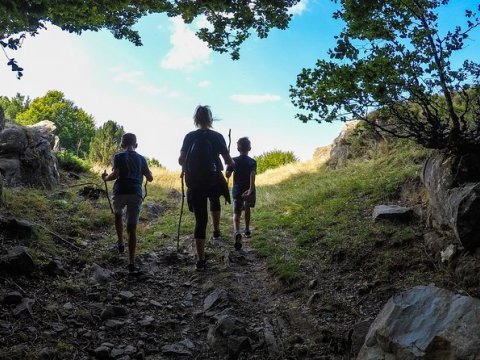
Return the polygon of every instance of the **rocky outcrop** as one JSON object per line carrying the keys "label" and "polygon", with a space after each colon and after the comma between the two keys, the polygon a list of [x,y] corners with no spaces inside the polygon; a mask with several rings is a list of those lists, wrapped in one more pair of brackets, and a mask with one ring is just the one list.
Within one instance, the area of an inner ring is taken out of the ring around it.
{"label": "rocky outcrop", "polygon": [[19,185],[30,186],[39,186],[51,188],[59,183],[58,162],[51,150],[55,143],[55,137],[52,132],[55,130],[55,125],[49,121],[43,121],[34,125],[26,127],[10,124],[0,132],[0,171],[4,178],[6,184],[13,186]]}
{"label": "rocky outcrop", "polygon": [[353,121],[346,123],[344,127],[338,136],[334,140],[331,146],[330,153],[330,158],[328,161],[328,165],[333,168],[335,168],[344,164],[346,160],[352,157],[350,145],[347,139],[352,133],[359,123],[359,121]]}
{"label": "rocky outcrop", "polygon": [[480,223],[478,219],[480,215],[480,177],[477,173],[476,165],[472,166],[475,162],[469,157],[458,158],[454,156],[437,152],[426,161],[422,173],[422,180],[427,190],[431,212],[431,218],[433,227],[439,230],[451,230],[455,236],[465,249],[472,250],[480,246]]}
{"label": "rocky outcrop", "polygon": [[383,359],[477,359],[480,355],[480,299],[459,295],[447,290],[431,286],[418,286],[407,291],[392,297],[384,307],[371,326],[363,346],[357,358],[358,360]]}

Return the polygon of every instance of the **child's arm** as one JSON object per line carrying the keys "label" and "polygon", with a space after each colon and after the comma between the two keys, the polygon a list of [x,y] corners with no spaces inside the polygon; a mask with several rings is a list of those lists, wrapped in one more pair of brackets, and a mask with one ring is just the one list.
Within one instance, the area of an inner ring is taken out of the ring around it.
{"label": "child's arm", "polygon": [[111,181],[117,179],[119,175],[119,171],[118,168],[114,168],[110,174],[107,174],[106,169],[102,174],[102,179],[105,181]]}
{"label": "child's arm", "polygon": [[256,171],[252,170],[250,174],[250,185],[249,189],[245,191],[242,195],[243,197],[247,197],[251,195],[254,191],[255,189],[255,185]]}
{"label": "child's arm", "polygon": [[143,174],[146,178],[148,182],[152,182],[153,181],[153,177],[152,173],[149,168],[145,160],[144,165],[144,169]]}

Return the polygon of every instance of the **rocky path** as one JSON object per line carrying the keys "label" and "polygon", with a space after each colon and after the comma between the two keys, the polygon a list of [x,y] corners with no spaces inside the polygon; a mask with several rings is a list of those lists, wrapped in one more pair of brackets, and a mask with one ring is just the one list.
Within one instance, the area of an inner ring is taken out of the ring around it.
{"label": "rocky path", "polygon": [[[69,262],[56,260],[29,276],[4,276],[0,278],[4,295],[0,309],[0,359],[165,359],[174,358],[197,359],[275,359],[320,358],[322,340],[314,317],[294,294],[290,294],[269,275],[262,260],[257,258],[246,243],[243,250],[237,251],[228,243],[209,244],[207,248],[208,266],[205,271],[195,272],[190,238],[183,238],[184,248],[190,249],[181,253],[163,249],[140,256],[143,273],[137,276],[129,275],[125,268],[125,255],[107,256],[96,264],[83,263],[79,257]],[[110,249],[95,249],[98,254],[107,253]]]}

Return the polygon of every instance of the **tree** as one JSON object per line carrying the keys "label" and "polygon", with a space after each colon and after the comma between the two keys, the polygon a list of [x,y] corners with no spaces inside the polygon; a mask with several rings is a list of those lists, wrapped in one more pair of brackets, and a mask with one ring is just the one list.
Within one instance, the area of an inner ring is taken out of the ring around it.
{"label": "tree", "polygon": [[343,20],[346,24],[338,36],[335,48],[330,50],[330,61],[318,60],[314,69],[303,69],[297,78],[296,86],[290,89],[292,101],[301,110],[297,117],[304,122],[314,120],[318,122],[338,120],[362,119],[382,130],[401,138],[412,138],[427,148],[446,149],[459,154],[478,150],[480,146],[480,96],[479,85],[480,65],[468,60],[456,67],[451,58],[464,48],[472,30],[480,24],[479,15],[474,11],[466,9],[464,26],[457,25],[443,35],[439,30],[438,24],[439,10],[448,4],[448,0],[393,0],[389,1],[369,0],[339,0],[340,9],[334,14],[334,18]]}
{"label": "tree", "polygon": [[111,120],[109,120],[96,130],[95,134],[90,144],[89,156],[89,160],[94,163],[98,163],[102,165],[106,165],[110,164],[114,155],[120,149],[121,138],[125,132],[122,126]]}
{"label": "tree", "polygon": [[150,158],[145,156],[146,161],[148,166],[151,167],[165,168],[161,164],[158,159],[154,158]]}
{"label": "tree", "polygon": [[272,150],[255,157],[255,159],[257,162],[257,173],[261,173],[266,171],[266,170],[275,168],[291,163],[298,161],[297,157],[296,157],[292,151]]}
{"label": "tree", "polygon": [[6,96],[0,96],[0,106],[3,108],[6,119],[13,121],[15,121],[17,114],[26,110],[29,106],[30,102],[30,98],[18,93],[10,99]]}
{"label": "tree", "polygon": [[17,115],[16,122],[22,125],[30,125],[45,120],[49,120],[55,123],[57,128],[56,132],[60,139],[60,143],[61,147],[81,157],[85,157],[88,152],[90,142],[95,132],[94,119],[82,109],[77,107],[71,100],[66,99],[63,93],[59,91],[49,91],[45,96],[34,99],[27,110]]}
{"label": "tree", "polygon": [[[137,31],[132,28],[141,17],[155,13],[164,13],[171,17],[181,16],[186,23],[190,23],[199,16],[204,16],[212,26],[200,29],[197,33],[198,37],[207,42],[212,49],[221,52],[229,51],[234,59],[239,58],[239,47],[250,35],[251,28],[262,38],[266,37],[271,28],[286,29],[290,18],[287,10],[301,0],[247,0],[243,1],[193,0],[172,1],[168,0],[111,0],[63,1],[49,0],[39,1],[17,0],[7,0],[0,3],[0,27],[0,45],[15,51],[21,46],[27,34],[34,36],[49,23],[59,26],[63,30],[79,34],[87,30],[97,31],[101,29],[109,29],[116,39],[127,39],[136,45],[141,45],[141,40]],[[7,63],[21,78],[23,70],[17,63],[13,57]]]}

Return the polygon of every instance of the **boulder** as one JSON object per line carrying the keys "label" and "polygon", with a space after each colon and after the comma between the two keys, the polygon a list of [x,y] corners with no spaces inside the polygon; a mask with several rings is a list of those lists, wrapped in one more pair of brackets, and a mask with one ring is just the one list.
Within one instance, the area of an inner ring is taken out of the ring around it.
{"label": "boulder", "polygon": [[9,237],[19,239],[30,239],[34,233],[34,225],[28,221],[15,219],[16,218],[7,218],[0,215],[0,233],[2,233]]}
{"label": "boulder", "polygon": [[0,256],[0,270],[7,273],[18,275],[27,275],[32,273],[35,268],[35,264],[26,247],[20,246],[16,246],[8,250],[7,255]]}
{"label": "boulder", "polygon": [[386,304],[371,326],[363,346],[357,358],[358,360],[377,359],[474,359],[480,357],[480,299],[459,295],[447,290],[432,286],[418,286],[394,296]]}
{"label": "boulder", "polygon": [[466,250],[473,250],[480,246],[480,223],[478,219],[480,215],[480,177],[477,173],[476,165],[471,165],[472,159],[465,157],[469,160],[438,152],[428,158],[422,172],[422,180],[426,188],[431,210],[432,225],[439,230],[450,230]]}
{"label": "boulder", "polygon": [[51,188],[59,183],[58,161],[52,152],[52,148],[54,144],[55,138],[52,132],[56,127],[51,121],[44,121],[28,127],[10,124],[0,132],[0,170],[5,179],[5,183],[12,186],[20,185],[29,186],[38,186]]}
{"label": "boulder", "polygon": [[95,263],[91,265],[90,272],[90,277],[89,279],[90,283],[95,284],[95,283],[100,284],[105,284],[111,282],[113,279],[113,272],[108,269],[103,268],[97,264]]}
{"label": "boulder", "polygon": [[374,221],[382,219],[392,220],[407,221],[411,219],[414,211],[410,208],[397,205],[378,205],[374,208],[372,216]]}
{"label": "boulder", "polygon": [[204,300],[203,309],[205,313],[209,312],[211,310],[216,307],[219,308],[223,308],[227,306],[229,302],[228,292],[223,289],[216,289],[208,295]]}
{"label": "boulder", "polygon": [[210,326],[207,337],[207,343],[220,357],[224,357],[228,356],[229,359],[237,359],[241,352],[250,350],[250,343],[245,327],[244,323],[234,316],[227,315],[219,317],[216,323]]}

